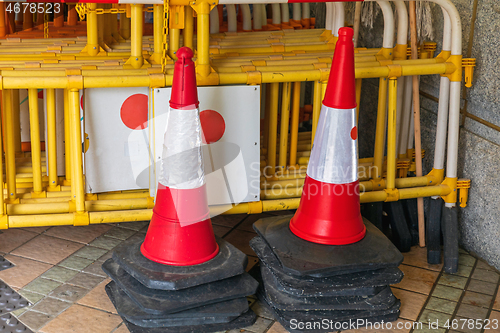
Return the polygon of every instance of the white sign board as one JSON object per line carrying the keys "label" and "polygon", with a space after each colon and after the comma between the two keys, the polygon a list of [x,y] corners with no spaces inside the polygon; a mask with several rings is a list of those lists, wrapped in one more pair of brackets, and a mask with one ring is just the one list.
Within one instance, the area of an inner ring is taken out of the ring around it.
{"label": "white sign board", "polygon": [[[150,90],[146,88],[98,88],[85,90],[85,131],[89,139],[89,148],[85,155],[85,170],[87,191],[93,193],[137,189],[149,189],[154,197],[161,170],[161,162],[163,138],[169,108],[170,88],[166,88]],[[215,111],[222,116],[224,127],[222,135],[217,142],[203,146],[203,152],[209,205],[236,203],[260,200],[260,141],[260,88],[256,86],[218,86],[198,88],[201,113]]]}

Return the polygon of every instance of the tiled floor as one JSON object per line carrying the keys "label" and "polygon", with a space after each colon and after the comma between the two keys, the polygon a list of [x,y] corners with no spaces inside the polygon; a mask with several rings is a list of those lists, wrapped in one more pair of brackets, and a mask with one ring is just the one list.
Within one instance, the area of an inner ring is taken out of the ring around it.
{"label": "tiled floor", "polygon": [[[101,269],[101,265],[110,255],[112,249],[125,240],[137,237],[143,237],[147,230],[147,222],[130,223],[74,227],[28,228],[4,230],[0,237],[0,253],[17,266],[0,272],[0,278],[31,302],[32,306],[13,312],[16,317],[35,332],[54,333],[124,333],[128,331],[104,291],[104,286],[110,281]],[[459,272],[455,275],[447,275],[442,270],[442,265],[427,265],[426,260],[426,250],[415,246],[410,253],[405,254],[405,260],[400,267],[406,275],[400,284],[393,286],[393,292],[402,302],[400,319],[393,325],[394,329],[361,329],[356,331],[379,332],[436,332],[489,333],[500,332],[500,324],[492,325],[500,320],[500,297],[498,293],[499,273],[484,262],[462,251],[460,258]],[[257,216],[249,215],[218,216],[213,219],[215,233],[229,241],[249,256],[248,270],[257,263],[257,258],[247,243],[255,234],[251,226],[259,218],[271,215],[262,214]],[[282,333],[287,331],[251,296],[252,309],[260,316],[254,326],[229,332]],[[470,324],[472,319],[491,320],[490,329],[481,331]],[[445,328],[447,320],[456,326]],[[422,322],[422,327],[415,326],[415,322]],[[437,324],[429,327],[429,322]]]}

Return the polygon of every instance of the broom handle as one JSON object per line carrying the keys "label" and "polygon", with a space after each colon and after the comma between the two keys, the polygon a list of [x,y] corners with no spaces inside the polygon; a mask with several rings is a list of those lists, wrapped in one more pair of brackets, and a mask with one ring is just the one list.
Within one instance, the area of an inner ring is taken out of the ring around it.
{"label": "broom handle", "polygon": [[362,2],[356,2],[355,5],[355,10],[354,23],[353,27],[354,33],[353,40],[355,49],[357,47],[359,34],[360,26],[361,12]]}
{"label": "broom handle", "polygon": [[[413,98],[414,120],[414,129],[415,151],[416,174],[417,178],[422,176],[421,142],[420,115],[419,86],[419,78],[415,74],[412,78],[413,86]],[[411,37],[411,59],[418,59],[417,40],[416,13],[416,1],[409,1]],[[425,247],[425,232],[424,209],[424,205],[423,198],[417,198],[418,218],[419,240],[419,244],[421,247]]]}

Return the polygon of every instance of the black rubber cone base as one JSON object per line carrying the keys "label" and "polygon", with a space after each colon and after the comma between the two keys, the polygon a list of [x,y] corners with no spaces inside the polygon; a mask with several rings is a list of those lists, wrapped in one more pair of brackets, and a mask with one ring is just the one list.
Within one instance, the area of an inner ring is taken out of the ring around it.
{"label": "black rubber cone base", "polygon": [[296,295],[308,295],[312,296],[316,295],[331,296],[352,296],[373,295],[379,292],[381,287],[399,283],[403,277],[403,273],[399,268],[393,267],[348,274],[319,278],[308,276],[291,276],[284,273],[278,260],[262,238],[257,236],[250,241],[250,245],[261,261],[261,266],[266,266],[275,277],[277,282],[276,286],[280,291]]}
{"label": "black rubber cone base", "polygon": [[202,264],[189,266],[178,266],[164,265],[150,260],[143,256],[139,249],[144,239],[121,243],[113,252],[113,258],[123,269],[148,288],[167,290],[178,290],[220,280],[242,274],[245,270],[248,260],[246,255],[229,243],[220,238],[215,237],[220,249],[216,257]]}
{"label": "black rubber cone base", "polygon": [[131,333],[206,333],[217,332],[248,327],[254,324],[256,320],[256,314],[250,310],[235,319],[227,323],[221,323],[173,327],[156,327],[158,328],[142,327],[138,326],[128,321],[123,316],[122,318]]}
{"label": "black rubber cone base", "polygon": [[457,273],[458,269],[459,252],[458,241],[458,213],[456,207],[451,208],[447,207],[443,207],[442,214],[441,225],[443,234],[444,244],[444,271],[449,274]]}
{"label": "black rubber cone base", "polygon": [[285,273],[298,276],[308,275],[319,277],[324,277],[391,267],[398,267],[403,260],[403,256],[383,233],[367,220],[363,219],[366,226],[366,236],[358,242],[347,245],[325,245],[313,243],[302,239],[293,234],[289,229],[290,215],[265,218],[254,223],[254,228],[257,232],[266,242],[278,259]]}
{"label": "black rubber cone base", "polygon": [[[269,304],[267,299],[262,293],[258,293],[257,295],[262,304],[271,311],[275,319],[279,321],[281,325],[285,327],[287,331],[293,333],[297,332],[320,333],[334,332],[340,330],[364,328],[367,323],[376,323],[397,321],[400,313],[399,309],[401,304],[398,299],[391,308],[384,310],[330,310],[308,311],[283,311],[275,308]],[[355,324],[361,324],[358,326]]]}
{"label": "black rubber cone base", "polygon": [[262,279],[263,283],[265,296],[269,304],[275,308],[281,310],[290,311],[339,310],[385,310],[391,307],[397,301],[389,287],[385,287],[377,294],[373,296],[340,296],[336,297],[328,296],[296,296],[279,291],[276,287],[276,282],[272,275],[267,268],[261,266]]}
{"label": "black rubber cone base", "polygon": [[121,289],[144,311],[153,314],[166,314],[179,312],[201,306],[242,297],[249,295],[254,294],[258,286],[258,282],[246,273],[226,279],[181,290],[174,291],[151,289],[146,287],[135,279],[110,258],[102,266],[103,271],[112,279],[116,282]]}
{"label": "black rubber cone base", "polygon": [[431,199],[429,205],[426,223],[426,234],[427,260],[429,264],[440,264],[441,260],[441,223],[442,211],[444,203],[440,197],[436,199]]}
{"label": "black rubber cone base", "polygon": [[409,229],[404,212],[403,206],[401,201],[396,201],[394,202],[390,202],[384,203],[384,210],[387,212],[391,227],[392,233],[392,241],[401,252],[408,252],[411,250],[412,242],[412,236]]}
{"label": "black rubber cone base", "polygon": [[124,291],[120,289],[114,281],[112,281],[106,285],[105,289],[111,301],[117,310],[118,314],[134,324],[143,327],[165,327],[208,324],[213,323],[226,323],[231,321],[245,312],[249,309],[246,297],[208,305],[177,313],[164,315],[153,315],[142,311],[138,305],[132,301]]}

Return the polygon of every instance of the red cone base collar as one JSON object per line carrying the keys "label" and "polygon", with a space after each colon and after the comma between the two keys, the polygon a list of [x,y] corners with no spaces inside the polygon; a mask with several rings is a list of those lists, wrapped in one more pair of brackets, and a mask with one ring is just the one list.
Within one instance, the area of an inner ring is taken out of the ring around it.
{"label": "red cone base collar", "polygon": [[206,194],[205,185],[199,188],[178,190],[169,188],[159,184],[152,218],[144,241],[141,247],[141,253],[147,258],[158,263],[177,266],[185,266],[201,264],[213,258],[218,254],[219,248],[216,242],[210,218],[204,213],[203,209],[199,210],[201,214],[199,222],[195,219],[195,215],[191,212],[187,214],[191,220],[186,221],[183,213],[177,213],[191,207],[191,211],[197,211],[196,207],[203,207],[206,202]]}
{"label": "red cone base collar", "polygon": [[330,245],[344,245],[354,243],[360,240],[365,236],[366,228],[362,221],[360,212],[359,189],[359,181],[346,184],[335,184],[323,183],[306,176],[302,195],[298,209],[290,222],[290,230],[297,236],[305,240],[316,243]]}

